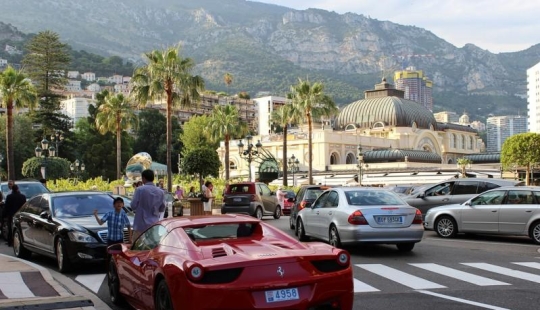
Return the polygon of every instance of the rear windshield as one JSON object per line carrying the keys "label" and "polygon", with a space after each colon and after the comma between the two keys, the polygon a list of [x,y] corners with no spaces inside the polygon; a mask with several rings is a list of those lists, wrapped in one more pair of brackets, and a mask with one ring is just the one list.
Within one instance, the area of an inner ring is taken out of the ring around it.
{"label": "rear windshield", "polygon": [[189,237],[194,241],[202,241],[218,239],[232,239],[244,237],[249,237],[253,235],[256,229],[260,225],[257,223],[228,223],[224,224],[215,224],[193,227],[187,227],[183,229]]}
{"label": "rear windshield", "polygon": [[251,189],[253,185],[251,184],[232,184],[234,185],[229,185],[227,192],[229,194],[247,193],[251,193],[254,192],[249,189]]}
{"label": "rear windshield", "polygon": [[[19,187],[19,191],[29,199],[36,195],[49,192],[47,188],[39,182],[34,182],[36,183],[16,183]],[[8,191],[9,193],[9,188],[7,184],[3,184],[2,187],[2,192],[4,193],[4,197],[7,196]]]}
{"label": "rear windshield", "polygon": [[387,205],[401,205],[405,204],[401,199],[394,194],[390,192],[384,191],[369,191],[364,190],[360,191],[349,191],[345,192],[346,197],[349,205],[370,206],[372,205],[376,206]]}
{"label": "rear windshield", "polygon": [[315,189],[310,189],[306,190],[306,194],[305,194],[303,199],[308,200],[314,200],[318,198],[323,192],[325,190],[317,188]]}

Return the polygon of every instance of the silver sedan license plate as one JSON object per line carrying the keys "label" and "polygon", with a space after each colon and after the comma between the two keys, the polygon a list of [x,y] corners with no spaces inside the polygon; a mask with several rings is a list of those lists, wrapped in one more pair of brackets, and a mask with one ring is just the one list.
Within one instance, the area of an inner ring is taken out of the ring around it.
{"label": "silver sedan license plate", "polygon": [[375,219],[378,224],[402,224],[403,222],[403,217],[401,216],[376,216]]}
{"label": "silver sedan license plate", "polygon": [[287,288],[289,289],[270,290],[265,292],[266,300],[267,303],[279,302],[284,301],[295,300],[299,299],[299,293],[297,288]]}

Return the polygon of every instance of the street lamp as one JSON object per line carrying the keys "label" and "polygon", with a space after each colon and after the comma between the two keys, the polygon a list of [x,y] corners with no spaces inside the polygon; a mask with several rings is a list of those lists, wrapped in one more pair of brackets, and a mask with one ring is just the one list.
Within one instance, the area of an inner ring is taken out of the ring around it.
{"label": "street lamp", "polygon": [[51,138],[51,143],[54,143],[55,145],[57,156],[59,155],[59,147],[64,141],[64,136],[62,132],[58,130],[56,130],[55,133],[52,134],[50,138]]}
{"label": "street lamp", "polygon": [[288,160],[288,168],[290,172],[291,170],[293,177],[293,186],[296,186],[295,181],[295,172],[297,172],[299,168],[299,160],[293,155]]}
{"label": "street lamp", "polygon": [[358,145],[358,154],[357,158],[358,162],[357,166],[358,168],[358,182],[359,186],[362,186],[362,170],[364,162],[364,155],[362,151],[362,146],[360,145]]}
{"label": "street lamp", "polygon": [[56,153],[56,148],[51,145],[50,147],[49,145],[49,141],[44,138],[41,142],[41,147],[40,147],[39,143],[35,149],[35,156],[39,158],[42,158],[41,165],[42,163],[41,170],[41,174],[43,179],[46,179],[46,168],[48,164],[48,157],[55,157]]}
{"label": "street lamp", "polygon": [[[251,163],[253,159],[259,156],[261,151],[262,145],[259,139],[255,145],[252,144],[252,139],[254,138],[250,135],[249,135],[245,137],[246,141],[246,145],[243,144],[242,140],[239,140],[238,144],[238,148],[240,157],[244,158],[248,163],[248,181],[251,181]],[[244,146],[247,146],[247,149],[244,150]]]}
{"label": "street lamp", "polygon": [[77,158],[73,163],[70,164],[70,170],[76,177],[77,182],[79,179],[79,175],[85,170],[85,166],[83,162],[82,164]]}

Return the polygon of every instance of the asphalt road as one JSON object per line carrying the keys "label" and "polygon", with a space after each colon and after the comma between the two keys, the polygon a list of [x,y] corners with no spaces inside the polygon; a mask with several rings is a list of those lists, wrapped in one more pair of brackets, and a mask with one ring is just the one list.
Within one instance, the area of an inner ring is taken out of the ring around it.
{"label": "asphalt road", "polygon": [[[510,309],[534,310],[540,307],[540,258],[539,247],[524,237],[509,237],[462,235],[456,239],[448,240],[438,238],[434,232],[425,232],[424,239],[409,253],[399,253],[394,245],[361,246],[349,249],[354,266],[355,290],[355,309],[398,309],[402,310],[443,309],[493,309],[497,310]],[[74,274],[67,275],[85,285],[114,309],[119,309],[110,303],[104,275],[105,270],[104,266],[88,266]],[[288,217],[283,217],[279,220],[268,219],[264,221],[294,236],[288,225]],[[34,255],[32,261],[56,272],[55,261],[51,259]],[[0,253],[12,255],[12,249],[1,243]]]}

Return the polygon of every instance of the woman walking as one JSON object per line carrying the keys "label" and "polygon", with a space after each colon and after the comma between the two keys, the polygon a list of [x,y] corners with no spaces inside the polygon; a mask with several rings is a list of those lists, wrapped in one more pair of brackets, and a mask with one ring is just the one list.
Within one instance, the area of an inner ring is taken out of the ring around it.
{"label": "woman walking", "polygon": [[205,184],[203,195],[209,200],[205,202],[204,203],[204,211],[205,215],[212,215],[212,206],[213,200],[215,196],[213,194],[213,184],[209,181],[208,180]]}

